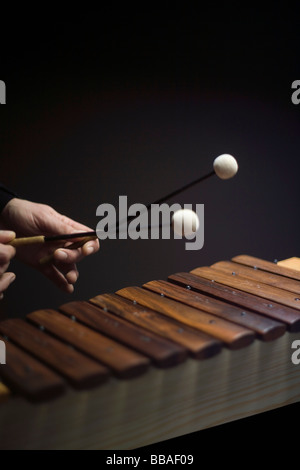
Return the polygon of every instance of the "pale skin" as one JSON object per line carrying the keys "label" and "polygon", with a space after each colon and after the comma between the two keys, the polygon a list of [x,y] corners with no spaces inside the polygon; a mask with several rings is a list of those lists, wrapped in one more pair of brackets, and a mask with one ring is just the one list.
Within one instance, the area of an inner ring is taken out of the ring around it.
{"label": "pale skin", "polygon": [[[72,293],[79,274],[76,264],[86,256],[99,250],[99,240],[91,240],[78,249],[67,249],[71,242],[56,242],[37,245],[20,247],[16,249],[11,246],[7,245],[15,236],[22,237],[38,235],[43,235],[47,236],[84,231],[91,231],[92,229],[73,220],[59,213],[50,206],[16,198],[12,198],[4,208],[0,216],[0,299],[4,292],[15,279],[14,273],[7,272],[11,259],[15,256],[23,262],[35,268],[47,277],[59,288],[68,293]],[[40,260],[53,253],[52,260],[45,264],[40,264]]]}

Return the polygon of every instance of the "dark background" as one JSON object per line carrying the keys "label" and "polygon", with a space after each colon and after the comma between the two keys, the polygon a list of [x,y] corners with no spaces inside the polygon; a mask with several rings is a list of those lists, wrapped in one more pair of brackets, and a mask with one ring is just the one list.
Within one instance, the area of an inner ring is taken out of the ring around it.
{"label": "dark background", "polygon": [[291,104],[292,82],[300,78],[299,61],[299,23],[292,12],[273,7],[271,11],[238,9],[237,5],[218,8],[160,7],[100,6],[98,11],[85,10],[65,15],[55,10],[6,16],[1,33],[0,77],[7,85],[7,104],[0,107],[0,180],[24,198],[52,205],[58,211],[95,228],[97,223],[96,209],[103,201],[117,205],[119,195],[128,195],[129,204],[137,202],[146,204],[211,170],[213,159],[221,153],[232,153],[239,162],[239,173],[233,180],[221,181],[216,176],[171,202],[205,204],[205,244],[201,251],[185,251],[183,241],[152,240],[130,241],[109,240],[102,243],[100,252],[81,263],[79,279],[73,296],[61,293],[39,274],[13,260],[11,267],[18,278],[7,292],[1,304],[1,317],[24,316],[32,310],[45,307],[57,307],[68,300],[87,299],[98,294],[160,278],[177,271],[184,271],[244,253],[270,260],[299,256],[299,140],[300,106]]}

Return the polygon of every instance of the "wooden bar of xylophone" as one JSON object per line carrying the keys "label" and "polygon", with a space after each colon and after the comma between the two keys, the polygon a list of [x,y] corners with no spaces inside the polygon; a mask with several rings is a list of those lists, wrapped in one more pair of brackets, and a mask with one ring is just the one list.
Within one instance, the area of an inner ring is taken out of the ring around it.
{"label": "wooden bar of xylophone", "polygon": [[4,449],[86,448],[105,449],[135,448],[247,416],[298,401],[300,396],[300,379],[297,367],[291,361],[291,343],[300,337],[300,270],[243,255],[211,266],[197,268],[188,273],[177,273],[169,276],[168,280],[151,281],[140,287],[126,287],[113,294],[98,295],[88,301],[77,301],[64,304],[58,309],[45,309],[30,313],[24,320],[15,318],[0,322],[0,338],[6,345],[6,364],[0,365],[0,447]]}

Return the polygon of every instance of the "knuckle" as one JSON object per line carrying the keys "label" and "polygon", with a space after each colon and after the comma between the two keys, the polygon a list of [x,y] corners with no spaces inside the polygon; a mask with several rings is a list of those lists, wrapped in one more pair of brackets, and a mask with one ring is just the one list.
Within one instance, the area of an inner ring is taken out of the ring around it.
{"label": "knuckle", "polygon": [[2,245],[0,251],[0,262],[4,263],[8,262],[14,257],[16,253],[16,249],[14,247],[10,246]]}

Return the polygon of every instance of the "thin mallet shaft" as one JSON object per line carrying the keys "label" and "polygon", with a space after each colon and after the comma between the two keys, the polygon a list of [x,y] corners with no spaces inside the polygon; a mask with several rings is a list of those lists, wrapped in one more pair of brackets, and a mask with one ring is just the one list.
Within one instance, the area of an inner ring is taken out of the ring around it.
{"label": "thin mallet shaft", "polygon": [[[39,244],[50,242],[63,241],[73,239],[78,239],[78,247],[82,246],[87,241],[99,238],[96,231],[90,231],[88,232],[80,232],[69,234],[62,234],[54,236],[37,236],[17,238],[14,239],[10,242],[8,244],[15,247],[22,246],[26,245]],[[141,229],[149,229],[149,226],[145,227],[141,227]],[[74,249],[75,243],[72,245],[72,249]],[[161,228],[161,223],[157,228]],[[70,249],[70,245],[66,248]],[[107,232],[110,233],[109,229]],[[87,240],[83,242],[83,240]]]}
{"label": "thin mallet shaft", "polygon": [[[151,207],[152,204],[160,204],[174,197],[188,189],[216,174],[214,170],[209,173],[193,181],[178,189],[159,199],[147,205],[144,212],[148,211]],[[130,222],[130,221],[135,219],[137,217],[135,216],[131,216],[127,218],[117,222],[117,223],[115,227],[117,230],[122,223],[126,222]]]}
{"label": "thin mallet shaft", "polygon": [[150,209],[151,205],[154,204],[160,204],[173,197],[188,189],[197,184],[205,180],[214,175],[215,175],[215,171],[211,171],[211,172],[197,179],[190,183],[189,183],[182,187],[178,189],[159,199],[153,203],[148,204],[148,206],[146,206],[147,210]]}
{"label": "thin mallet shaft", "polygon": [[80,232],[62,235],[50,236],[45,236],[45,242],[50,242],[64,240],[72,239],[76,238],[91,237],[97,237],[97,235],[96,231],[90,231],[86,232]]}
{"label": "thin mallet shaft", "polygon": [[17,238],[13,239],[11,242],[7,243],[15,247],[34,244],[39,244],[49,242],[62,241],[70,239],[77,239],[85,237],[92,237],[96,238],[97,236],[96,231],[91,231],[87,232],[81,232],[69,234],[64,234],[53,236],[37,236]]}

